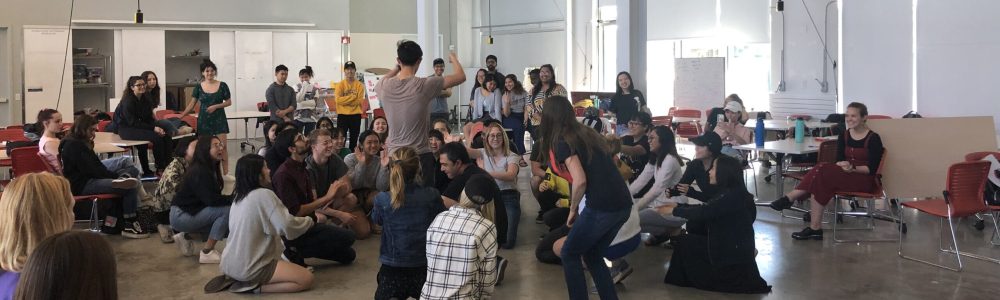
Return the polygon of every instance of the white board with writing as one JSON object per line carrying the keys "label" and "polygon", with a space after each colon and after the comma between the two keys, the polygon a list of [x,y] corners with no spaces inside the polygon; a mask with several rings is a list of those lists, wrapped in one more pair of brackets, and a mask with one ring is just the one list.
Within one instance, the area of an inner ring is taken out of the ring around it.
{"label": "white board with writing", "polygon": [[682,108],[691,108],[703,111],[720,105],[725,96],[725,57],[708,57],[704,58],[675,58],[674,106]]}

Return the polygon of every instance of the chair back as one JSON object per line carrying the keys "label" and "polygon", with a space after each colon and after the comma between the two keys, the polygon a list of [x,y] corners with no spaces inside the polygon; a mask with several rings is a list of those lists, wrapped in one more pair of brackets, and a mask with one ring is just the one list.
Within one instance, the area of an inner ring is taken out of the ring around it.
{"label": "chair back", "polygon": [[160,120],[167,119],[169,114],[177,114],[178,112],[172,110],[168,110],[166,109],[164,110],[160,110],[155,112],[155,116],[156,120]]}
{"label": "chair back", "polygon": [[0,142],[10,142],[25,141],[29,141],[24,135],[23,129],[2,129],[0,132]]}
{"label": "chair back", "polygon": [[380,108],[378,108],[373,110],[373,117],[385,117],[385,114],[384,109]]}
{"label": "chair back", "polygon": [[681,137],[688,138],[695,137],[701,135],[701,130],[699,125],[693,122],[683,122],[679,123],[676,129],[676,134]]}
{"label": "chair back", "polygon": [[951,204],[952,209],[951,213],[953,217],[962,217],[989,210],[983,198],[985,185],[991,164],[986,161],[970,161],[953,164],[949,167],[946,185],[946,189],[943,193],[946,202]]}
{"label": "chair back", "polygon": [[652,117],[652,125],[657,126],[663,125],[666,126],[670,126],[672,122],[672,116],[655,116],[657,117]]}
{"label": "chair back", "polygon": [[837,153],[837,140],[829,140],[821,143],[819,147],[819,151],[817,155],[817,163],[836,163]]}
{"label": "chair back", "polygon": [[891,116],[883,115],[868,115],[867,118],[868,120],[881,119],[892,119],[892,117]]}
{"label": "chair back", "polygon": [[105,121],[99,121],[97,131],[100,132],[105,132],[106,127],[113,121],[103,120]]}
{"label": "chair back", "polygon": [[48,171],[46,164],[38,155],[39,149],[37,146],[32,146],[28,147],[21,147],[11,150],[11,157],[12,163],[11,167],[13,175],[15,178],[25,174],[31,173],[44,172]]}
{"label": "chair back", "polygon": [[586,108],[584,107],[574,107],[574,112],[576,117],[583,117],[585,116]]}
{"label": "chair back", "polygon": [[677,109],[673,112],[672,116],[676,117],[695,118],[701,118],[703,113],[699,110],[695,109]]}
{"label": "chair back", "polygon": [[60,175],[63,175],[56,168],[56,167],[49,163],[49,162],[45,157],[44,158],[40,152],[35,152],[36,156],[42,161],[45,167],[48,172]]}

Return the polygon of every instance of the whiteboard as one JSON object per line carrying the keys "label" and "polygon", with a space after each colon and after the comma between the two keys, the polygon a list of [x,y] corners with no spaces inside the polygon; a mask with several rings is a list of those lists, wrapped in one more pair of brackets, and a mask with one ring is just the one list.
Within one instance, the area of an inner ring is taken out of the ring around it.
{"label": "whiteboard", "polygon": [[[235,111],[257,111],[257,102],[265,102],[265,91],[274,80],[273,48],[272,32],[254,31],[237,31],[235,37],[236,62],[236,80],[238,88],[233,92]],[[231,127],[231,132],[237,132],[236,136],[242,136],[241,130],[235,130]],[[238,126],[243,128],[243,123]]]}
{"label": "whiteboard", "polygon": [[[160,78],[166,78],[165,69],[165,30],[137,29],[122,29],[122,51],[120,56],[122,57],[122,76],[117,76],[120,87],[126,87],[128,78],[132,76],[139,76],[142,72],[151,70]],[[166,99],[166,89],[161,89],[160,94],[160,99]],[[121,99],[124,88],[115,92],[115,96]],[[161,101],[159,109],[165,108],[166,101]],[[109,110],[114,110],[117,106],[109,107]],[[160,83],[161,87],[165,85],[165,81]]]}
{"label": "whiteboard", "polygon": [[[24,97],[24,122],[33,122],[38,111],[45,108],[54,108],[66,115],[70,115],[73,107],[72,62],[67,43],[67,37],[69,30],[65,28],[25,28],[24,33],[24,85],[26,93]],[[68,66],[64,70],[63,66],[64,60]],[[52,75],[61,73],[62,77]],[[60,81],[63,85],[60,93]]]}
{"label": "whiteboard", "polygon": [[343,79],[342,66],[342,44],[340,43],[341,31],[333,31],[329,32],[309,32],[307,36],[307,63],[314,69],[314,82],[318,83],[325,87],[332,87],[331,83],[339,82]]}
{"label": "whiteboard", "polygon": [[697,109],[703,111],[719,105],[725,97],[725,57],[708,57],[706,58],[675,58],[674,101],[676,107]]}
{"label": "whiteboard", "polygon": [[[236,92],[240,90],[240,86],[236,79],[235,31],[211,31],[209,34],[209,52],[210,60],[218,67],[216,76],[217,80],[227,83],[234,104],[225,108],[226,114],[231,114],[237,111],[235,102],[238,98]],[[227,138],[237,138],[242,136],[242,130],[236,130],[243,126],[234,120],[229,120],[228,122],[231,135],[227,135]]]}
{"label": "whiteboard", "polygon": [[273,32],[273,63],[275,67],[280,64],[285,65],[289,70],[289,75],[287,80],[287,84],[294,87],[300,82],[298,75],[299,71],[304,68],[307,63],[307,32]]}

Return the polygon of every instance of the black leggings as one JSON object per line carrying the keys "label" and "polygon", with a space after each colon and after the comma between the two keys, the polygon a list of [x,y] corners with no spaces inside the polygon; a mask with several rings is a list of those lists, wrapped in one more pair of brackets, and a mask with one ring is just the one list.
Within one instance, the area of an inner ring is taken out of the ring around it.
{"label": "black leggings", "polygon": [[394,267],[383,264],[380,269],[377,275],[377,288],[374,299],[378,300],[399,299],[419,299],[424,284],[426,280],[427,267]]}
{"label": "black leggings", "polygon": [[[347,135],[349,143],[347,147],[353,151],[357,145],[360,133],[361,116],[360,114],[350,115],[345,115],[337,114],[337,127],[341,130]],[[382,141],[383,144],[386,141]]]}
{"label": "black leggings", "polygon": [[304,258],[317,258],[339,262],[343,264],[350,264],[355,260],[356,254],[352,246],[355,241],[355,236],[353,231],[328,224],[316,224],[305,233],[296,239],[287,241],[286,245],[296,248],[296,251]]}
{"label": "black leggings", "polygon": [[[124,140],[146,141],[152,143],[155,165],[158,170],[164,170],[170,161],[171,155],[171,148],[172,140],[168,135],[161,136],[152,130],[126,127],[118,127],[118,135]],[[137,146],[142,171],[145,172],[149,171],[149,164],[146,144]]]}

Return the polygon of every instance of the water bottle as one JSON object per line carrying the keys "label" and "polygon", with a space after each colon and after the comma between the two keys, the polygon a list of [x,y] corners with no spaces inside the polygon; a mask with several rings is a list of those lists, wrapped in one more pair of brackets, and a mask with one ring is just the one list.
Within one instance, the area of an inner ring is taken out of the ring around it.
{"label": "water bottle", "polygon": [[754,134],[756,147],[761,148],[764,146],[765,140],[766,135],[764,125],[764,119],[759,117],[758,116]]}
{"label": "water bottle", "polygon": [[797,118],[796,120],[795,127],[795,142],[800,144],[804,142],[805,125],[805,121],[801,118]]}

